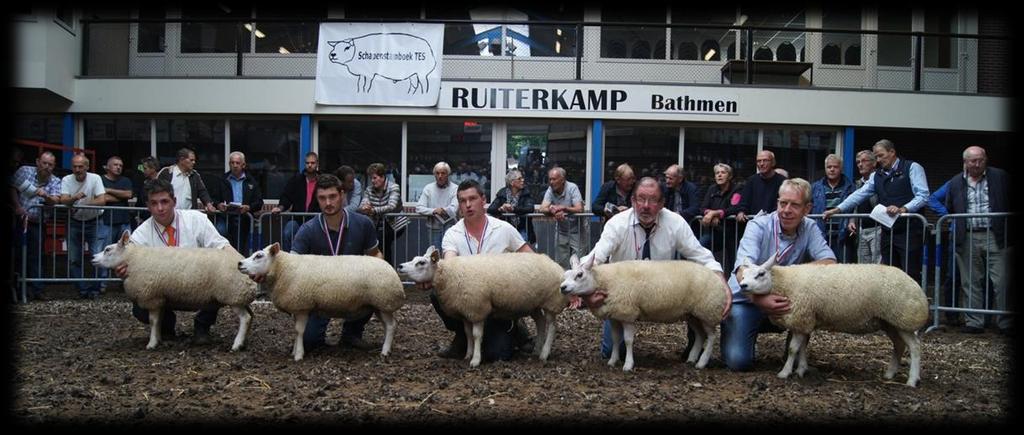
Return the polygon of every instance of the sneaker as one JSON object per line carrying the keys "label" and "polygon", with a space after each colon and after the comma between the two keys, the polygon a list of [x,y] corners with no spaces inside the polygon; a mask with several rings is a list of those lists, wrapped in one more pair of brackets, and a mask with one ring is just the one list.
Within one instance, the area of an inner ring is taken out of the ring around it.
{"label": "sneaker", "polygon": [[964,326],[959,329],[959,332],[969,334],[980,334],[984,332],[984,329],[974,326]]}
{"label": "sneaker", "polygon": [[375,349],[377,346],[374,345],[365,341],[359,337],[342,337],[340,343],[343,347],[352,348],[365,351]]}

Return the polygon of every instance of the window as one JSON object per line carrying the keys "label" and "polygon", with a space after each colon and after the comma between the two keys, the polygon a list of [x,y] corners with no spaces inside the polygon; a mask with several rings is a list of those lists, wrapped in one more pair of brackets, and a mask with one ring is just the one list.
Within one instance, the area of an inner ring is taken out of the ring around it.
{"label": "window", "polygon": [[[726,57],[722,50],[735,40],[735,31],[728,29],[687,28],[673,27],[671,31],[671,39],[672,49],[670,53],[670,59],[713,61],[720,61]],[[733,25],[736,19],[736,8],[705,8],[690,9],[674,6],[672,10],[672,23],[728,25]]]}
{"label": "window", "polygon": [[156,119],[157,157],[162,167],[177,163],[177,150],[183,147],[191,148],[195,152],[196,160],[194,169],[200,173],[205,180],[222,176],[225,171],[225,164],[227,157],[225,153],[225,124],[223,120],[179,119]]}
{"label": "window", "polygon": [[679,127],[664,127],[631,125],[609,124],[605,131],[605,161],[603,182],[612,181],[614,172],[617,166],[623,163],[628,163],[633,167],[637,180],[645,176],[651,176],[662,180],[665,168],[679,161]]}
{"label": "window", "polygon": [[[457,55],[492,56],[576,57],[577,38],[575,27],[570,25],[544,25],[543,21],[582,21],[582,7],[555,4],[550,6],[534,5],[515,8],[481,7],[468,8],[448,5],[439,7],[429,6],[426,11],[426,19],[454,19],[479,21],[479,24],[445,24],[444,54]],[[540,24],[499,26],[499,21],[528,21]]]}
{"label": "window", "polygon": [[401,180],[402,123],[397,121],[319,121],[319,157],[321,174],[332,172],[342,165],[347,165],[353,168],[363,188],[367,188],[366,169],[371,163],[382,163],[387,167],[389,181]]}
{"label": "window", "polygon": [[[255,48],[257,53],[315,53],[318,48],[318,42],[319,20],[327,17],[326,11],[322,8],[303,9],[293,7],[285,9],[275,9],[261,8],[256,11],[257,17],[297,19],[309,19],[309,21],[295,22],[273,22],[261,21],[253,23],[251,32],[255,40]],[[246,36],[250,33],[247,26]]]}
{"label": "window", "polygon": [[[566,178],[579,186],[582,194],[586,187],[586,150],[588,125],[584,122],[554,122],[541,124],[525,123],[510,123],[508,127],[505,171],[515,168],[523,173],[526,188],[537,205],[542,201],[544,193],[548,187],[547,178],[547,170],[555,166],[559,166],[566,170]],[[494,174],[495,177],[503,177],[507,174]]]}
{"label": "window", "polygon": [[490,170],[493,124],[472,120],[440,122],[408,122],[408,136],[409,176],[407,182],[407,201],[412,201],[418,198],[418,192],[433,179],[432,173],[433,165],[440,161],[446,161],[452,169],[450,182],[457,184],[468,179],[473,179],[479,182],[489,199],[492,176]]}
{"label": "window", "polygon": [[246,172],[248,177],[255,179],[264,198],[273,199],[280,198],[287,180],[298,171],[297,161],[299,154],[299,119],[247,120],[231,119],[230,124],[231,137],[230,150],[244,153],[247,166]]}
{"label": "window", "polygon": [[601,27],[601,58],[607,58],[666,59],[665,44],[667,10],[664,5],[648,6],[637,4],[622,5],[616,4],[607,4],[601,9],[602,21],[606,23],[627,22],[650,23],[657,25],[639,27],[605,26]]}
{"label": "window", "polygon": [[[887,66],[898,66],[907,67],[911,66],[911,55],[912,41],[910,36],[880,34],[878,38],[878,65]],[[911,31],[911,9],[880,8],[878,12],[879,31],[896,31],[907,32]]]}
{"label": "window", "polygon": [[687,173],[686,179],[698,185],[698,192],[704,193],[708,186],[714,185],[714,178],[713,166],[719,163],[729,164],[733,169],[734,181],[740,183],[750,176],[756,174],[756,167],[755,162],[757,151],[758,131],[754,129],[708,128],[685,128],[684,159],[684,169]]}
{"label": "window", "polygon": [[143,158],[150,155],[151,147],[151,134],[150,121],[145,119],[117,119],[92,118],[83,120],[84,136],[84,145],[86,149],[96,150],[96,160],[95,164],[98,173],[104,174],[102,167],[111,156],[119,156],[124,164],[123,176],[128,177],[136,187],[143,181],[142,171],[138,168]]}
{"label": "window", "polygon": [[[36,141],[57,145],[61,145],[63,141],[63,130],[62,117],[58,115],[34,114],[36,115],[14,115],[14,138]],[[39,148],[31,146],[18,144],[18,148],[23,151],[22,163],[33,165],[40,152]],[[62,161],[62,150],[50,150],[55,156],[58,168],[56,172],[65,175],[71,171],[59,169]]]}
{"label": "window", "polygon": [[[241,43],[241,51],[248,52],[251,46],[248,33],[243,26],[243,21],[251,16],[251,11],[248,7],[228,6],[223,3],[217,3],[216,7],[195,8],[191,7],[182,9],[182,19],[186,21],[181,23],[181,53],[234,53],[238,51],[238,44]],[[211,18],[219,19],[230,18],[238,18],[239,22],[203,22]]]}
{"label": "window", "polygon": [[[757,60],[778,60],[777,56],[780,46],[785,46],[784,53],[789,53],[791,44],[793,55],[805,47],[806,43],[805,32],[801,31],[805,26],[805,12],[801,9],[787,9],[783,7],[751,7],[743,6],[740,12],[740,17],[747,16],[745,24],[751,26],[793,28],[793,31],[764,30],[754,31],[752,52]],[[741,59],[746,54],[740,54]]]}
{"label": "window", "polygon": [[775,154],[777,168],[781,168],[787,171],[790,178],[802,178],[812,183],[824,176],[824,159],[826,155],[835,152],[836,136],[833,131],[823,131],[792,129],[765,129],[764,135],[763,149],[771,151]]}
{"label": "window", "polygon": [[[948,37],[925,37],[923,43],[924,66],[931,68],[957,68],[956,41]],[[928,9],[925,13],[925,33],[957,33],[957,15],[955,11],[943,9]]]}
{"label": "window", "polygon": [[[823,50],[822,63],[835,64],[860,65],[861,51],[861,35],[849,33],[831,33],[825,32],[822,36],[822,44]],[[848,30],[861,30],[861,12],[859,7],[835,4],[823,6],[823,28],[827,29]]]}
{"label": "window", "polygon": [[[140,53],[164,53],[166,44],[165,33],[165,23],[160,22],[138,23],[138,46],[137,51]],[[166,19],[166,12],[162,9],[139,8],[139,19]]]}

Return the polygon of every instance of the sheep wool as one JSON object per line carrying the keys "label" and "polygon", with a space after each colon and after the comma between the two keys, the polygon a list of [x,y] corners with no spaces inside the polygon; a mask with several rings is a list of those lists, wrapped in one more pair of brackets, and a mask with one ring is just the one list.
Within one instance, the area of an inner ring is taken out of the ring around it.
{"label": "sheep wool", "polygon": [[126,248],[124,260],[127,265],[127,276],[124,282],[125,294],[145,310],[159,310],[165,306],[181,310],[197,310],[213,304],[232,306],[246,306],[257,297],[258,286],[246,277],[235,273],[238,261],[243,258],[238,252],[231,249],[148,247],[129,243]]}
{"label": "sheep wool", "polygon": [[489,316],[512,319],[527,315],[539,308],[549,313],[558,314],[566,307],[567,299],[558,292],[563,271],[559,265],[545,255],[532,253],[504,253],[454,257],[439,262],[434,281],[439,301],[445,313],[473,323],[482,322]]}
{"label": "sheep wool", "polygon": [[687,315],[692,315],[704,322],[715,324],[720,322],[729,300],[726,295],[722,278],[708,268],[690,261],[666,261],[632,260],[598,265],[593,268],[598,289],[603,289],[607,294],[603,305],[590,311],[598,318],[632,322],[643,321],[670,323],[683,321]]}
{"label": "sheep wool", "polygon": [[392,313],[401,308],[405,300],[405,295],[401,281],[393,268],[384,260],[369,256],[350,255],[330,256],[293,254],[281,251],[276,254],[265,282],[270,289],[270,297],[276,307],[282,311],[292,314],[299,312],[318,312],[328,317],[349,318],[362,317],[376,310]]}

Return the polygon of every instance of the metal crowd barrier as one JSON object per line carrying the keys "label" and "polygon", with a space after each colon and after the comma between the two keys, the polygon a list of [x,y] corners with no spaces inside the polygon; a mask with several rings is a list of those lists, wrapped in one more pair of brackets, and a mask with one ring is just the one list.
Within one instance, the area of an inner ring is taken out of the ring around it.
{"label": "metal crowd barrier", "polygon": [[[1013,258],[1013,248],[1009,234],[1011,218],[1016,218],[1016,213],[1002,213],[950,214],[940,217],[935,225],[935,256],[939,257],[944,252],[943,241],[948,248],[944,251],[952,257],[951,282],[944,298],[940,280],[936,279],[933,290],[933,322],[926,332],[939,328],[940,312],[997,316],[1013,315],[1006,299],[1013,283],[1011,281]],[[979,301],[975,295],[961,284],[964,279],[969,283],[980,284],[982,293]],[[974,261],[983,261],[983,276],[976,276]],[[969,219],[988,219],[987,226],[975,227]],[[964,233],[964,241],[958,245],[956,232],[959,225]],[[992,228],[998,225],[1005,227],[1001,237]],[[972,236],[978,232],[983,240],[979,245]],[[940,275],[940,264],[935,262],[935,276]],[[989,296],[994,292],[998,301],[992,301]],[[968,259],[972,264],[964,264],[963,259]],[[998,275],[992,276],[994,268]],[[962,282],[954,282],[959,278]]]}
{"label": "metal crowd barrier", "polygon": [[319,215],[319,212],[280,212],[278,213],[266,212],[260,215],[258,219],[258,230],[254,239],[257,245],[252,248],[253,252],[276,242],[281,244],[283,250],[291,251],[291,239],[301,226],[306,221]]}
{"label": "metal crowd barrier", "polygon": [[[148,216],[148,210],[143,207],[36,205],[29,208],[38,209],[41,216],[37,221],[20,220],[15,231],[18,236],[15,251],[21,254],[14,259],[18,265],[14,269],[20,272],[17,279],[18,288],[14,289],[13,300],[28,301],[28,286],[51,284],[87,284],[90,292],[108,283],[122,281],[106,269],[93,267],[90,260],[92,255],[119,238],[123,229],[135,230]],[[213,223],[217,226],[218,220],[237,216],[242,225],[225,225],[225,229],[235,229],[235,238],[230,233],[226,236],[235,248],[246,255],[244,244],[252,245],[251,238],[254,233],[253,221],[249,215],[226,215],[216,211],[210,214]],[[103,210],[102,214],[94,218],[83,220],[75,219],[74,214],[89,210]],[[112,223],[116,210],[128,214],[128,222]],[[246,226],[242,219],[247,220],[249,236],[244,235]]]}

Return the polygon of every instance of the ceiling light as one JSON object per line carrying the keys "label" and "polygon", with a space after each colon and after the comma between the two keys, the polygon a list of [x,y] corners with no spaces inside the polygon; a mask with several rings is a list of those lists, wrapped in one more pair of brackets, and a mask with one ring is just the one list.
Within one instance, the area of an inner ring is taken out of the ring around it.
{"label": "ceiling light", "polygon": [[266,36],[263,32],[258,29],[257,28],[254,32],[255,36],[258,38],[263,38]]}
{"label": "ceiling light", "polygon": [[281,54],[290,54],[290,51],[283,47],[279,47],[278,52]]}
{"label": "ceiling light", "polygon": [[710,61],[711,58],[716,54],[716,50],[712,48],[708,50],[709,51],[705,54],[704,59],[706,61]]}
{"label": "ceiling light", "polygon": [[244,26],[245,29],[251,32],[253,29],[253,25],[250,23],[245,23]]}

